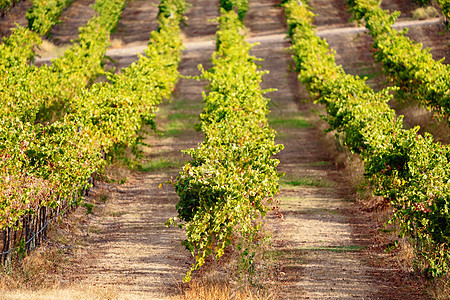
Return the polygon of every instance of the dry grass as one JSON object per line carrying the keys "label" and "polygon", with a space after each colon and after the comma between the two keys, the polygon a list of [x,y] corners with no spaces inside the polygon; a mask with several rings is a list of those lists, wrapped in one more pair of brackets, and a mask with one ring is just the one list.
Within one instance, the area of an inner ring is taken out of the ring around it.
{"label": "dry grass", "polygon": [[220,274],[216,273],[216,274],[205,278],[197,279],[193,279],[189,284],[179,287],[180,295],[174,296],[171,300],[208,300],[212,299],[219,300],[241,300],[248,299],[246,300],[269,299],[277,299],[275,291],[267,291],[269,290],[261,291],[247,285],[244,286],[226,277],[221,276]]}
{"label": "dry grass", "polygon": [[177,286],[179,293],[171,298],[172,300],[209,299],[221,300],[232,299],[279,299],[278,295],[281,287],[276,278],[277,262],[270,241],[270,233],[264,223],[258,235],[257,241],[253,241],[249,247],[250,252],[255,252],[254,258],[251,271],[242,267],[241,260],[241,252],[236,248],[240,240],[245,245],[240,237],[236,237],[232,245],[226,249],[225,253],[218,261],[208,256],[205,264],[200,270],[193,272],[193,279],[187,284],[178,283]]}
{"label": "dry grass", "polygon": [[[87,208],[79,206],[76,213],[70,213],[50,226],[47,240],[24,258],[22,258],[16,255],[12,260],[11,264],[6,267],[0,267],[0,289],[1,299],[9,295],[7,299],[23,299],[28,298],[31,294],[35,300],[35,290],[44,291],[48,298],[42,297],[42,299],[62,299],[64,298],[49,295],[59,289],[64,276],[64,270],[71,265],[70,260],[77,246],[86,242],[80,238],[83,234],[82,224],[86,221],[87,215]],[[101,183],[88,199],[89,203],[94,205],[95,213],[100,213],[104,210],[103,205],[106,201],[108,192],[104,189]],[[91,299],[91,298],[81,297],[78,299]],[[98,208],[96,204],[102,204]]]}
{"label": "dry grass", "polygon": [[50,42],[46,40],[43,40],[41,45],[36,49],[36,55],[39,57],[57,57],[63,55],[66,50],[67,50],[68,46],[59,47]]}
{"label": "dry grass", "polygon": [[137,299],[141,299],[143,298],[126,297],[122,297],[115,287],[111,287],[75,286],[73,288],[61,289],[56,288],[52,289],[30,290],[24,290],[5,293],[1,295],[1,299],[10,300],[27,300],[31,299],[38,300],[58,300],[62,299],[67,300],[87,300],[85,299],[95,300],[130,299],[130,300]]}
{"label": "dry grass", "polygon": [[432,113],[428,111],[423,107],[419,107],[417,103],[412,100],[405,100],[402,102],[396,100],[392,102],[394,108],[398,114],[404,115],[404,123],[407,128],[411,128],[415,126],[420,126],[419,134],[424,134],[424,132],[429,132],[434,136],[435,140],[446,144],[450,143],[450,129],[447,122],[433,117]]}
{"label": "dry grass", "polygon": [[204,300],[215,299],[219,300],[238,299],[254,299],[251,294],[248,290],[241,292],[232,292],[232,289],[229,285],[228,281],[218,277],[216,278],[205,279],[195,280],[191,281],[186,287],[182,287],[180,291],[182,294],[178,296],[173,297],[174,300]]}
{"label": "dry grass", "polygon": [[111,48],[122,48],[126,45],[125,44],[122,39],[112,39],[111,42]]}
{"label": "dry grass", "polygon": [[432,6],[427,6],[429,7],[421,7],[416,9],[413,13],[413,19],[420,20],[421,20],[438,17],[439,15],[438,11]]}
{"label": "dry grass", "polygon": [[[78,211],[67,216],[55,224],[50,228],[48,241],[24,258],[15,257],[9,267],[0,267],[0,299],[83,299],[146,299],[137,295],[122,295],[116,287],[112,286],[105,287],[95,286],[81,286],[76,282],[68,282],[65,273],[73,271],[71,259],[78,246],[86,241],[75,238],[80,235],[81,225],[87,217],[85,207],[78,207]],[[89,203],[98,204],[94,206],[94,213],[105,214],[105,203],[108,198],[108,192],[100,183],[89,199]]]}
{"label": "dry grass", "polygon": [[121,163],[122,162],[117,162],[106,167],[105,170],[104,174],[106,181],[110,181],[110,182],[122,184],[127,182],[128,178],[131,176],[132,172],[129,168],[124,167]]}
{"label": "dry grass", "polygon": [[450,299],[450,276],[446,276],[442,278],[434,279],[433,281],[429,282],[429,285],[427,291],[428,296],[432,298],[432,299],[441,300],[445,300]]}
{"label": "dry grass", "polygon": [[56,247],[45,246],[38,249],[23,259],[16,257],[12,259],[11,265],[5,267],[1,267],[0,274],[0,291],[4,292],[7,291],[49,288],[53,288],[57,283],[57,279],[55,275],[60,271],[60,265],[62,258],[63,249],[59,249]]}

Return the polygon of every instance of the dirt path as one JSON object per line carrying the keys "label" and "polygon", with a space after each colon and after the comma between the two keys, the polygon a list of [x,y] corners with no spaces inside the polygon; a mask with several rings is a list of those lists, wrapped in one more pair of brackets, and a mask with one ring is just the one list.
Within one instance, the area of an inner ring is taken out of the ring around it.
{"label": "dirt path", "polygon": [[[166,228],[164,224],[169,216],[174,215],[174,205],[177,199],[172,190],[158,188],[159,184],[169,179],[174,172],[164,172],[128,175],[126,184],[110,189],[103,190],[108,196],[108,200],[101,210],[92,216],[83,231],[85,235],[83,239],[85,246],[79,247],[70,272],[66,272],[70,283],[82,286],[95,286],[100,289],[109,289],[122,298],[148,298],[157,299],[176,292],[176,285],[181,281],[188,257],[180,243],[184,235],[178,229]],[[155,150],[159,151],[163,146],[157,144]]]}
{"label": "dirt path", "polygon": [[[280,279],[284,284],[282,298],[298,300],[301,294],[303,299],[338,299],[361,298],[376,299],[380,298],[393,299],[421,298],[420,293],[413,288],[415,283],[407,280],[398,280],[400,271],[388,263],[389,258],[380,251],[373,251],[371,237],[376,233],[368,224],[369,216],[361,211],[355,203],[355,193],[350,184],[342,174],[342,170],[335,166],[335,161],[329,144],[323,139],[317,121],[317,116],[311,113],[311,105],[298,103],[309,99],[308,94],[297,84],[295,73],[286,78],[287,67],[292,63],[284,49],[290,45],[286,43],[274,42],[262,44],[254,49],[255,56],[264,58],[263,68],[271,72],[265,76],[263,88],[277,87],[278,91],[267,95],[272,99],[271,116],[272,124],[279,133],[279,142],[285,145],[285,149],[277,156],[280,160],[279,171],[285,172],[280,195],[282,219],[272,217],[269,227],[273,230],[275,251],[279,257],[282,271]],[[251,1],[249,13],[260,8],[270,1]],[[261,18],[260,23],[271,22]],[[386,278],[397,278],[388,282]],[[324,28],[318,27],[319,32]]]}
{"label": "dirt path", "polygon": [[95,3],[95,0],[76,0],[64,10],[62,14],[59,19],[61,23],[55,25],[51,30],[49,35],[51,42],[58,46],[66,46],[70,44],[72,40],[78,38],[79,34],[78,28],[85,25],[90,19],[94,16],[95,12],[90,5]]}
{"label": "dirt path", "polygon": [[[352,15],[348,12],[346,0],[335,0],[331,1],[327,0],[310,0],[308,3],[316,15],[317,13],[314,23],[317,27],[346,27],[351,26],[349,23]],[[382,1],[382,8],[392,12],[396,10],[401,11],[401,19],[410,19],[415,9],[419,7],[412,0],[390,0],[388,1]]]}
{"label": "dirt path", "polygon": [[28,22],[26,18],[26,13],[32,5],[32,1],[23,1],[18,4],[9,11],[4,17],[0,17],[0,39],[11,34],[11,28],[15,28],[15,23],[25,27],[28,26]]}
{"label": "dirt path", "polygon": [[[86,247],[80,247],[79,253],[75,257],[72,273],[69,280],[75,279],[79,286],[85,286],[93,283],[101,289],[109,290],[119,298],[132,299],[167,299],[168,295],[177,294],[181,281],[191,262],[189,253],[180,242],[185,238],[184,231],[177,228],[166,228],[164,224],[170,217],[176,216],[175,205],[179,199],[171,186],[166,184],[161,190],[159,184],[177,176],[178,171],[188,157],[182,154],[180,150],[195,147],[202,139],[202,134],[193,129],[201,110],[203,83],[181,78],[172,102],[163,105],[157,119],[158,129],[164,132],[163,136],[155,135],[145,140],[153,147],[145,149],[144,153],[149,164],[144,163],[143,168],[146,172],[133,172],[126,175],[126,183],[122,185],[109,185],[98,193],[108,195],[108,200],[99,214],[92,217],[86,226],[90,236],[85,240]],[[198,74],[197,65],[203,62],[207,67],[213,49],[185,51],[180,68],[181,73],[185,75]],[[190,21],[201,22],[192,17],[187,23],[186,32],[190,31]],[[126,24],[133,23],[124,16],[121,23]],[[136,14],[130,13],[129,18]],[[119,25],[118,32],[122,30]]]}
{"label": "dirt path", "polygon": [[117,29],[111,36],[111,40],[114,46],[119,47],[130,46],[140,44],[147,44],[148,42],[150,32],[158,28],[157,20],[158,6],[160,1],[156,0],[147,1],[145,0],[136,0],[129,2],[121,16]]}

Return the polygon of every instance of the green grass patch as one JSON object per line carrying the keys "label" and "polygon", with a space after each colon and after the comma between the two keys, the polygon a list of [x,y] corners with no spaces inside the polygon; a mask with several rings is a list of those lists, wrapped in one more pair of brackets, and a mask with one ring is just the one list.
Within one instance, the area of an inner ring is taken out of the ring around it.
{"label": "green grass patch", "polygon": [[101,194],[99,197],[99,201],[104,203],[105,202],[108,200],[108,195],[104,194]]}
{"label": "green grass patch", "polygon": [[332,163],[328,161],[318,161],[320,162],[315,162],[311,163],[311,166],[319,167],[332,165]]}
{"label": "green grass patch", "polygon": [[371,80],[376,77],[376,74],[374,73],[368,73],[360,75],[361,78],[366,78],[366,80]]}
{"label": "green grass patch", "polygon": [[173,161],[162,158],[160,159],[156,159],[144,164],[140,167],[140,171],[147,172],[161,171],[162,170],[180,168],[184,165],[184,163],[179,161]]}
{"label": "green grass patch", "polygon": [[335,247],[329,246],[331,247],[320,247],[302,248],[298,250],[309,251],[325,251],[342,253],[343,252],[358,252],[363,250],[367,248],[366,246],[333,246]]}
{"label": "green grass patch", "polygon": [[180,112],[176,112],[178,113],[173,113],[168,115],[168,120],[172,122],[176,121],[177,122],[198,121],[198,115],[196,114]]}
{"label": "green grass patch", "polygon": [[128,213],[125,211],[115,211],[117,212],[112,212],[111,215],[113,217],[119,217],[124,215]]}
{"label": "green grass patch", "polygon": [[272,128],[276,129],[295,128],[306,128],[311,127],[311,124],[301,116],[295,116],[297,117],[289,118],[269,118],[269,124]]}
{"label": "green grass patch", "polygon": [[370,67],[363,66],[361,67],[360,67],[359,71],[356,71],[357,75],[361,78],[366,78],[366,80],[371,80],[382,75],[383,73],[380,71]]}
{"label": "green grass patch", "polygon": [[282,196],[280,200],[282,204],[282,205],[293,204],[291,203],[297,204],[301,199],[300,197],[296,196]]}
{"label": "green grass patch", "polygon": [[379,228],[378,230],[379,232],[388,233],[394,232],[396,230],[393,228]]}
{"label": "green grass patch", "polygon": [[202,110],[203,108],[203,102],[196,102],[194,103],[186,101],[180,101],[182,100],[174,102],[173,103],[174,109],[178,111],[183,111],[196,112],[198,116]]}
{"label": "green grass patch", "polygon": [[290,264],[294,263],[295,265],[308,263],[305,256],[308,252],[297,248],[295,249],[289,249],[279,250],[267,251],[267,255],[271,257],[275,260],[284,260],[289,264]]}
{"label": "green grass patch", "polygon": [[[361,78],[367,78],[367,80],[373,79],[377,74],[376,73],[373,68],[371,68],[363,65],[356,71],[357,75]],[[358,65],[360,65],[359,63]]]}
{"label": "green grass patch", "polygon": [[168,122],[164,131],[166,135],[173,136],[180,135],[187,131],[194,130],[195,124],[199,123],[198,114],[178,112],[174,113],[168,115]]}
{"label": "green grass patch", "polygon": [[339,215],[342,213],[338,210],[333,209],[317,208],[311,208],[307,209],[302,209],[302,210],[298,212],[298,214],[305,215],[323,215],[330,214],[335,215]]}
{"label": "green grass patch", "polygon": [[161,129],[158,129],[163,136],[177,136],[185,134],[189,131],[194,131],[196,126],[199,122],[199,115],[202,111],[203,103],[201,102],[192,102],[184,101],[180,99],[175,99],[171,102],[167,102],[162,104],[159,111],[158,115],[164,125]]}
{"label": "green grass patch", "polygon": [[304,187],[329,187],[333,185],[330,181],[322,179],[318,179],[309,177],[300,177],[296,178],[282,178],[280,181],[281,185],[287,186]]}

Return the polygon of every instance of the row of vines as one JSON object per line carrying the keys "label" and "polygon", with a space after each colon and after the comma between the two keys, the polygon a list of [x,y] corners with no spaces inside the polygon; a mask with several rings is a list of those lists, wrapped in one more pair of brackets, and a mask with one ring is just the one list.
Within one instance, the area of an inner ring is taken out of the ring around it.
{"label": "row of vines", "polygon": [[225,250],[237,239],[244,268],[249,267],[255,255],[254,248],[260,226],[259,218],[265,215],[272,197],[278,190],[278,175],[275,168],[279,161],[271,157],[283,147],[274,143],[275,132],[267,125],[268,99],[264,98],[260,85],[262,75],[249,52],[252,46],[246,42],[243,33],[246,29],[241,21],[243,15],[235,12],[244,9],[233,4],[224,8],[218,19],[220,23],[216,36],[216,50],[212,57],[213,66],[211,70],[202,70],[201,78],[208,80],[208,93],[204,95],[204,107],[200,118],[204,141],[195,149],[184,150],[193,159],[185,165],[174,183],[176,191],[180,198],[177,205],[178,217],[168,221],[168,224],[177,224],[186,230],[187,238],[183,243],[196,259],[183,281],[190,281],[192,272],[204,265],[208,256],[219,260],[224,254]]}
{"label": "row of vines", "polygon": [[444,64],[440,61],[433,60],[432,56],[428,49],[423,50],[422,45],[414,42],[405,36],[406,31],[399,32],[391,27],[400,13],[396,12],[392,15],[380,8],[378,1],[372,0],[348,0],[348,3],[355,19],[359,21],[365,19],[365,25],[374,40],[373,48],[375,49],[374,55],[377,61],[381,63],[384,71],[395,85],[399,86],[401,92],[406,94],[415,99],[422,105],[431,109],[437,116],[441,117],[450,122],[450,66]]}
{"label": "row of vines", "polygon": [[[86,87],[94,73],[101,73],[102,59],[109,42],[109,32],[116,24],[124,5],[124,1],[102,0],[95,4],[100,15],[80,30],[80,42],[67,51],[62,58],[54,61],[51,67],[30,67],[27,60],[33,55],[31,44],[38,39],[36,35],[24,29],[20,29],[3,44],[4,48],[16,45],[20,51],[9,51],[10,56],[20,53],[15,59],[3,58],[12,64],[2,66],[3,80],[15,83],[16,90],[28,90],[28,99],[25,93],[9,93],[7,98],[2,96],[2,124],[0,134],[0,187],[1,191],[0,226],[3,242],[2,261],[8,260],[15,245],[18,251],[28,250],[43,238],[47,224],[52,218],[81,203],[83,190],[89,185],[88,181],[93,173],[101,170],[105,163],[103,156],[118,145],[132,145],[138,137],[141,126],[152,121],[156,107],[163,99],[169,97],[179,76],[177,69],[180,60],[182,43],[179,36],[179,27],[185,7],[184,0],[165,0],[160,3],[159,29],[151,33],[148,47],[145,51],[146,56],[140,56],[139,60],[117,74],[108,74],[108,82],[98,83]],[[57,85],[43,97],[39,93],[46,90],[39,86],[50,84]],[[65,92],[64,88],[73,89],[66,97],[59,98],[58,90]],[[42,101],[34,104],[39,106],[30,113],[29,108],[33,108],[33,99]],[[46,117],[49,112],[53,115],[51,119]],[[54,103],[62,104],[55,109]],[[54,118],[55,112],[59,113],[58,118]]]}
{"label": "row of vines", "polygon": [[29,64],[34,56],[33,47],[40,44],[41,40],[37,34],[25,28],[16,28],[13,33],[1,46],[0,59],[3,63],[0,70],[2,77],[0,85],[1,104],[0,115],[18,118],[22,121],[33,123],[49,123],[57,120],[68,111],[69,104],[81,91],[87,85],[97,77],[104,73],[103,67],[106,50],[109,46],[109,33],[116,25],[125,4],[124,0],[98,0],[93,7],[98,13],[85,26],[81,27],[78,42],[74,44],[65,52],[63,56],[52,61],[52,65],[39,67]]}
{"label": "row of vines", "polygon": [[[44,220],[51,216],[52,209],[59,215],[61,207],[69,207],[68,203],[79,201],[78,192],[73,192],[84,188],[95,167],[86,170],[86,175],[80,163],[84,156],[99,156],[94,153],[87,152],[87,146],[77,150],[79,144],[92,144],[91,138],[84,134],[74,135],[74,127],[62,122],[55,122],[47,126],[43,116],[61,112],[53,103],[65,103],[76,97],[91,79],[86,75],[102,73],[101,62],[107,47],[109,31],[117,22],[124,2],[116,4],[112,2],[98,2],[95,9],[106,13],[95,17],[84,27],[80,29],[80,43],[73,45],[62,58],[55,60],[51,67],[44,66],[40,68],[30,65],[29,61],[34,57],[33,46],[41,41],[37,34],[25,28],[17,28],[14,32],[1,46],[1,103],[2,129],[0,133],[2,153],[2,201],[0,223],[0,229],[5,229],[2,261],[9,257],[11,248],[18,240],[29,241],[36,231],[28,229],[36,224],[44,224]],[[96,25],[112,24],[101,31],[97,31]],[[51,211],[43,214],[35,213],[46,209],[50,206]],[[26,248],[33,244],[32,239]]]}
{"label": "row of vines", "polygon": [[66,7],[71,4],[72,0],[33,0],[33,6],[29,10],[26,15],[28,22],[28,27],[32,30],[36,32],[41,35],[47,35],[54,25],[60,23],[59,18]]}
{"label": "row of vines", "polygon": [[299,73],[299,80],[304,83],[313,96],[317,96],[317,101],[325,105],[328,114],[325,118],[330,126],[330,130],[336,130],[350,150],[359,154],[364,163],[366,179],[373,185],[375,194],[383,196],[390,201],[394,210],[393,220],[398,224],[402,235],[409,237],[414,246],[418,264],[431,276],[439,276],[447,273],[450,259],[450,214],[449,210],[450,198],[450,147],[435,143],[431,135],[422,136],[417,134],[417,128],[409,130],[403,129],[402,117],[398,117],[387,103],[391,98],[389,92],[392,88],[376,93],[361,78],[345,74],[341,66],[336,65],[334,51],[330,50],[327,42],[316,36],[311,23],[314,16],[308,9],[306,4],[293,0],[286,0],[284,4],[288,20],[289,32],[292,43],[291,49],[296,68]]}

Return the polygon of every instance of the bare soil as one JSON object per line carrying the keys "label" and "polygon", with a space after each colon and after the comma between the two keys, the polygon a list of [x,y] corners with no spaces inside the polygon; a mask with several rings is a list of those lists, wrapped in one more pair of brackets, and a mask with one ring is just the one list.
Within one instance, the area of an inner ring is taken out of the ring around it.
{"label": "bare soil", "polygon": [[147,44],[149,39],[150,32],[158,28],[157,17],[159,1],[155,0],[149,1],[135,0],[129,2],[121,16],[117,29],[111,36],[111,40],[113,41],[113,46],[120,47],[131,46],[137,44]]}
{"label": "bare soil", "polygon": [[[153,134],[144,141],[152,146],[144,149],[145,161],[168,161],[180,165],[175,168],[157,168],[148,172],[131,172],[117,176],[126,178],[126,183],[121,185],[103,184],[99,187],[100,193],[96,187],[92,196],[96,200],[100,195],[107,195],[108,199],[100,211],[94,214],[83,228],[83,232],[88,231],[88,236],[83,239],[83,246],[79,246],[73,258],[68,282],[77,282],[81,287],[93,283],[101,289],[112,289],[117,292],[120,298],[131,299],[167,299],[168,296],[177,294],[186,271],[192,262],[190,254],[180,242],[185,239],[184,231],[175,227],[167,228],[164,224],[169,218],[177,215],[175,208],[178,199],[171,185],[164,183],[177,176],[179,168],[188,158],[181,150],[195,147],[202,139],[202,134],[194,130],[194,122],[179,131],[168,135]],[[187,114],[198,115],[201,110],[201,93],[204,83],[181,78],[178,84],[173,101],[162,106],[160,116],[156,120],[159,129],[165,134],[171,114]],[[197,65],[204,58],[211,56],[212,50],[185,52],[180,68],[181,73],[185,75],[198,74]]]}
{"label": "bare soil", "polygon": [[95,3],[95,0],[76,0],[64,10],[62,14],[59,19],[61,22],[53,27],[50,32],[50,41],[54,44],[58,46],[66,46],[72,43],[73,40],[78,38],[79,34],[79,27],[84,26],[95,14],[95,10],[90,6]]}
{"label": "bare soil", "polygon": [[[261,42],[253,50],[254,56],[264,58],[261,69],[271,71],[264,77],[263,88],[279,89],[266,95],[271,99],[269,120],[278,133],[277,141],[286,147],[277,157],[280,161],[279,171],[286,173],[281,183],[279,215],[269,214],[266,219],[264,230],[272,234],[272,254],[276,259],[277,273],[273,288],[276,293],[272,298],[287,299],[409,299],[426,299],[423,281],[407,267],[400,265],[395,257],[385,253],[386,239],[380,232],[381,222],[358,201],[360,196],[356,189],[355,178],[361,181],[361,164],[353,164],[354,169],[345,168],[344,154],[336,152],[333,140],[322,131],[326,126],[317,115],[321,108],[310,103],[310,97],[296,79],[296,74],[288,72],[292,61],[286,49],[290,45],[280,37],[286,33],[282,11],[275,0],[251,0],[246,22],[253,42]],[[183,231],[177,228],[167,228],[163,225],[168,218],[176,215],[177,196],[169,183],[159,189],[159,184],[176,176],[180,167],[188,157],[179,150],[195,147],[202,139],[202,134],[193,130],[202,106],[201,92],[205,83],[182,78],[177,85],[173,102],[163,104],[156,120],[158,128],[164,135],[153,134],[145,141],[152,146],[144,149],[144,172],[116,169],[110,176],[118,181],[126,177],[126,183],[98,183],[86,201],[96,203],[93,214],[86,215],[85,209],[81,208],[71,217],[80,224],[62,234],[55,234],[55,243],[65,244],[63,271],[58,276],[58,283],[51,292],[42,292],[46,299],[70,298],[167,299],[185,289],[180,281],[192,262],[190,255],[180,243],[185,237]],[[208,69],[213,48],[207,42],[212,39],[217,26],[207,20],[217,17],[217,0],[192,0],[183,31],[185,42],[191,46],[184,52],[180,68],[182,75],[199,75],[197,65],[201,63]],[[332,48],[337,51],[337,61],[348,73],[369,76],[369,83],[378,89],[384,80],[371,56],[370,39],[367,35],[342,31],[324,35]],[[157,27],[155,1],[148,2],[137,0],[129,4],[112,39],[116,48],[128,49],[145,43],[150,31]],[[327,1],[309,0],[310,5],[319,15],[316,20],[317,30],[354,27],[345,8],[345,0]],[[437,25],[409,31],[412,37],[433,48],[432,52],[435,57],[450,56],[449,50],[439,33],[442,28]],[[402,9],[407,17],[413,9],[412,1],[385,1],[389,9]],[[111,66],[124,67],[136,59],[135,53],[123,55]],[[68,30],[65,38],[62,25],[54,31],[54,39],[66,44],[72,34]],[[17,291],[1,295],[10,299],[30,298],[29,294]],[[168,166],[157,166],[153,162],[170,162]],[[67,12],[68,23],[78,21],[77,17],[69,17]],[[73,16],[83,14],[81,10]]]}
{"label": "bare soil", "polygon": [[24,27],[28,26],[28,22],[26,18],[26,12],[30,9],[32,5],[32,1],[22,1],[10,10],[4,17],[0,17],[0,38],[6,37],[11,34],[11,29],[16,27],[15,24],[17,24]]}
{"label": "bare soil", "polygon": [[[297,85],[295,74],[286,75],[292,62],[284,49],[290,44],[277,42],[271,43],[267,42],[256,47],[253,52],[255,56],[264,58],[263,67],[271,72],[264,78],[263,88],[278,88],[277,92],[268,94],[272,101],[271,110],[271,118],[279,119],[300,118],[306,122],[303,128],[276,128],[279,133],[279,142],[285,145],[285,149],[276,156],[280,159],[279,171],[285,172],[285,182],[308,178],[314,184],[294,186],[283,184],[280,193],[282,219],[275,216],[269,219],[268,226],[273,233],[274,248],[278,253],[281,270],[280,280],[283,284],[282,298],[291,299],[298,299],[300,295],[306,299],[323,299],[327,298],[340,299],[358,298],[379,299],[405,299],[409,297],[421,299],[420,281],[410,278],[409,274],[401,271],[399,266],[392,263],[390,258],[376,244],[373,238],[376,234],[377,224],[368,222],[370,215],[362,211],[356,200],[358,195],[341,166],[337,165],[335,152],[331,150],[330,143],[319,129],[325,127],[315,114],[311,112],[312,106],[304,102],[310,98],[302,86]],[[335,36],[339,43],[338,53],[345,53],[345,59],[339,59],[345,68],[355,71],[355,67],[361,67],[355,62],[366,62],[371,60],[369,48],[355,46],[355,41],[350,37]],[[258,10],[269,1],[251,1],[249,16],[253,10]],[[258,22],[271,24],[271,20],[262,17],[249,23],[250,29]],[[310,5],[315,8],[311,0]]]}

